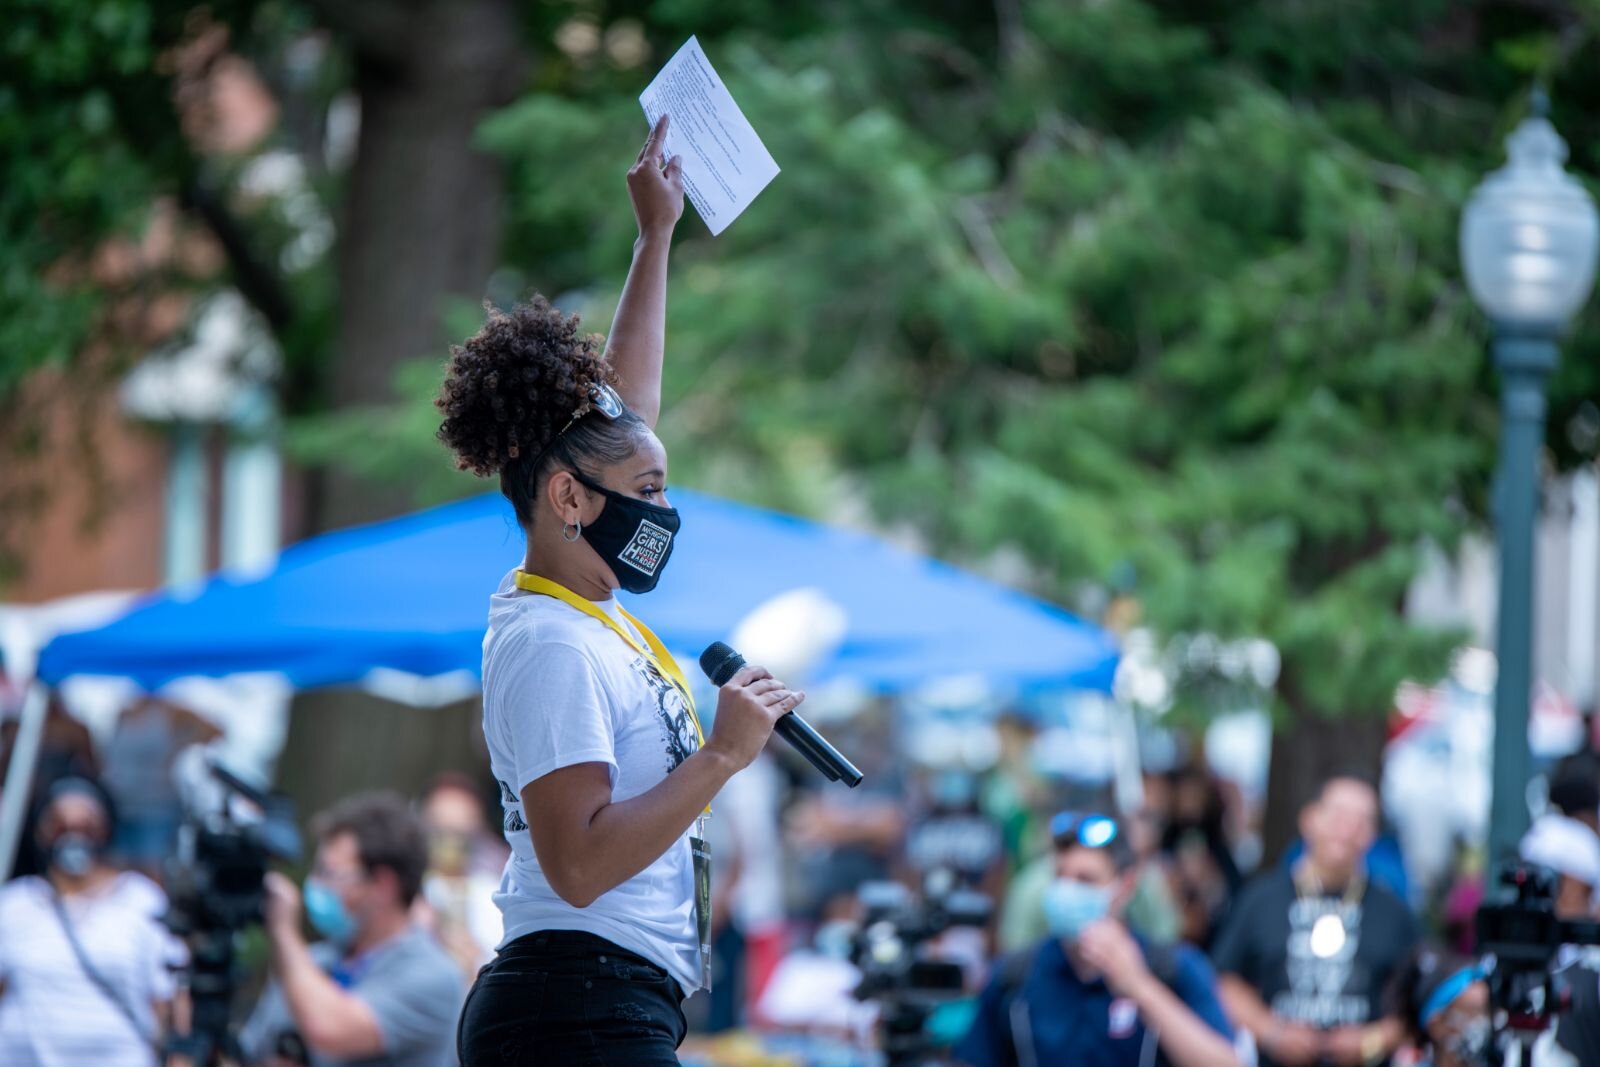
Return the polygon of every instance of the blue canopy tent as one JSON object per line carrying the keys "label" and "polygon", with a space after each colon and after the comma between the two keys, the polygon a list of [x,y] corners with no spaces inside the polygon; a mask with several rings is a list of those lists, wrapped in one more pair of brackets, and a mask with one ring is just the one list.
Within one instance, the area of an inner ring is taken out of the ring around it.
{"label": "blue canopy tent", "polygon": [[[75,676],[123,677],[151,692],[181,678],[276,672],[297,689],[367,683],[383,669],[423,678],[462,676],[471,684],[479,673],[489,593],[522,556],[522,539],[503,498],[487,495],[393,520],[320,536],[287,549],[267,575],[218,575],[197,590],[154,594],[105,627],[57,636],[39,654],[37,680],[51,686]],[[998,688],[1021,692],[1060,688],[1110,691],[1119,651],[1108,633],[1048,604],[866,536],[681,490],[672,494],[684,517],[684,531],[661,583],[639,608],[671,649],[692,657],[761,605],[797,588],[813,588],[845,614],[844,640],[809,673],[808,684],[844,679],[885,694],[949,676],[978,675]],[[0,880],[8,875],[44,718],[44,686],[30,688],[0,809]]]}
{"label": "blue canopy tent", "polygon": [[[271,572],[253,577],[218,575],[192,595],[156,594],[108,626],[57,637],[40,654],[38,676],[49,685],[75,675],[125,676],[150,691],[181,677],[275,670],[298,689],[354,683],[380,667],[422,676],[479,671],[488,595],[522,556],[522,538],[502,497],[490,494],[397,519],[320,536],[286,549]],[[814,587],[845,611],[848,627],[841,646],[812,673],[814,683],[847,678],[874,691],[895,692],[944,676],[977,674],[1002,687],[1024,690],[1057,687],[1109,691],[1119,655],[1110,635],[1056,607],[871,537],[679,489],[672,494],[685,525],[661,584],[637,607],[670,648],[692,656],[769,598],[797,587]]]}

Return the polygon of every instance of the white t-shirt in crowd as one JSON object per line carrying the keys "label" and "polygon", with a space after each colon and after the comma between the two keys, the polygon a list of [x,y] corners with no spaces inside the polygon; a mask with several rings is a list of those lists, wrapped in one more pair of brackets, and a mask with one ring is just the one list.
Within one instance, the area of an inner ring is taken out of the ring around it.
{"label": "white t-shirt in crowd", "polygon": [[[521,791],[529,783],[565,766],[593,762],[608,764],[615,804],[651,790],[698,747],[695,728],[681,694],[649,667],[646,660],[603,623],[554,598],[517,589],[513,573],[505,576],[491,602],[483,665],[484,732],[505,812],[504,833],[512,850],[495,899],[506,919],[502,945],[539,930],[577,930],[600,936],[665,968],[690,993],[700,986],[701,964],[694,908],[694,874],[688,831],[646,869],[581,909],[566,903],[551,887],[536,857],[527,825],[540,814],[523,810]],[[614,599],[596,605],[632,632]]]}
{"label": "white t-shirt in crowd", "polygon": [[76,936],[91,964],[139,1020],[138,1028],[86,974],[60,922],[47,881],[37,877],[22,877],[0,888],[0,1034],[0,1063],[10,1067],[150,1067],[156,1062],[153,1046],[144,1037],[158,1033],[152,1004],[171,1000],[176,986],[173,968],[185,959],[184,947],[157,921],[166,909],[166,897],[151,880],[132,872],[121,874],[98,891],[67,897],[65,907]]}
{"label": "white t-shirt in crowd", "polygon": [[780,823],[781,783],[778,769],[771,757],[763,753],[750,765],[733,775],[718,794],[717,818],[712,821],[713,835],[713,855],[718,857],[718,870],[737,868],[735,882],[729,898],[729,917],[745,935],[757,936],[770,932],[784,923],[782,834]]}

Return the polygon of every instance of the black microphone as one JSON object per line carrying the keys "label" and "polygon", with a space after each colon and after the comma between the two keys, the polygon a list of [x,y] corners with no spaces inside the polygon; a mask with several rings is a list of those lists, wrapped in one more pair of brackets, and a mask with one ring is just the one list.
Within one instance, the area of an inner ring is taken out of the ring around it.
{"label": "black microphone", "polygon": [[[798,715],[791,711],[779,717],[773,731],[781,736],[826,777],[831,781],[843,781],[851,788],[858,786],[863,779],[862,773]],[[740,654],[725,643],[715,641],[701,654],[699,662],[704,673],[719,689],[747,664]]]}

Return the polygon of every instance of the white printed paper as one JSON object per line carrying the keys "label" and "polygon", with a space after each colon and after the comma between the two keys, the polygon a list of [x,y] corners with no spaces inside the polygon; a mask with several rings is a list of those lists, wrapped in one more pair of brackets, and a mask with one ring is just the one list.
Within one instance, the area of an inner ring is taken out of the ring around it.
{"label": "white printed paper", "polygon": [[691,36],[640,95],[640,102],[652,128],[664,111],[671,116],[664,152],[665,160],[681,154],[684,187],[687,196],[714,235],[719,234],[750,204],[780,170],[710,64],[696,38]]}

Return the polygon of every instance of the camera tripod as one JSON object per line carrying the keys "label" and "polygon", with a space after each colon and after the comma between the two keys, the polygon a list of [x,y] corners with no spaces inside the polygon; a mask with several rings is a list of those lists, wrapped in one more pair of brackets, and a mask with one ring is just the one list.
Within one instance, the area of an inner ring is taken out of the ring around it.
{"label": "camera tripod", "polygon": [[192,1010],[189,1034],[170,1038],[164,1050],[164,1055],[183,1056],[195,1067],[218,1067],[225,1062],[240,1062],[242,1058],[237,1039],[230,1026],[232,1008],[236,991],[234,931],[223,929],[191,935],[187,940],[191,955],[187,973]]}

